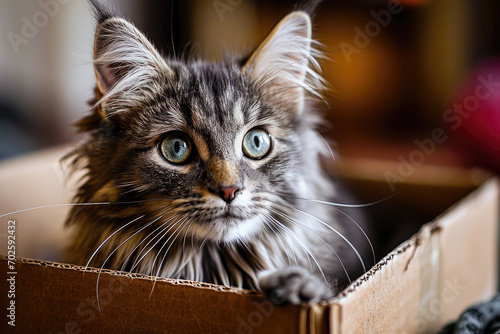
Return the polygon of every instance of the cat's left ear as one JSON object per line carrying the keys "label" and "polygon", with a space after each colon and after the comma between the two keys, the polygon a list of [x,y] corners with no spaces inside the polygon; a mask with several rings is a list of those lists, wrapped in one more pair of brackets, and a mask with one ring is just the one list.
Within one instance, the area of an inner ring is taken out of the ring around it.
{"label": "cat's left ear", "polygon": [[[149,41],[133,24],[119,17],[112,17],[106,19],[99,23],[96,32],[94,46],[94,66],[99,90],[102,96],[113,90],[120,91],[136,91],[143,87],[154,78],[161,76],[165,77],[174,74],[154,46]],[[136,92],[140,95],[140,91]]]}
{"label": "cat's left ear", "polygon": [[317,63],[314,57],[316,52],[313,47],[311,20],[307,13],[300,11],[296,11],[284,17],[250,57],[242,69],[243,73],[249,76],[256,84],[262,88],[286,108],[301,114],[304,104],[304,90],[314,95],[319,96],[323,87],[323,79],[315,70]]}

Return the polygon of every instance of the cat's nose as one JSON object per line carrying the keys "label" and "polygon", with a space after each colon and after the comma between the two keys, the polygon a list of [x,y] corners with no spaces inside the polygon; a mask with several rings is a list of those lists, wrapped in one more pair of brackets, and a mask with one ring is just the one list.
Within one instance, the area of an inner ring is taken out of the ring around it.
{"label": "cat's nose", "polygon": [[211,190],[211,192],[216,194],[220,196],[226,203],[231,203],[239,192],[241,191],[240,187],[236,186],[230,186],[228,187],[221,187],[216,191]]}

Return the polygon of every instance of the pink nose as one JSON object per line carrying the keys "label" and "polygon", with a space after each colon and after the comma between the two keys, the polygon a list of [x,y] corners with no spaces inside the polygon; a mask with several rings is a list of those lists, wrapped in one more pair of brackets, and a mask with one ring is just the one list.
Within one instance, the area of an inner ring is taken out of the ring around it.
{"label": "pink nose", "polygon": [[222,199],[228,203],[230,203],[236,196],[236,195],[240,190],[240,188],[239,187],[231,186],[229,187],[221,187],[219,190],[218,194]]}

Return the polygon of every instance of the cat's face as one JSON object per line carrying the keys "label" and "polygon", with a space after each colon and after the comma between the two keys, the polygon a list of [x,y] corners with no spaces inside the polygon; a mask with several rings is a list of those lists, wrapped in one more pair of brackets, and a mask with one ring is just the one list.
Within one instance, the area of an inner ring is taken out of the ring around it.
{"label": "cat's face", "polygon": [[173,83],[158,81],[159,94],[146,108],[132,112],[129,119],[108,135],[114,138],[109,155],[121,162],[116,166],[113,186],[118,187],[122,184],[128,184],[150,198],[163,199],[151,203],[150,208],[156,211],[167,205],[173,208],[168,215],[177,215],[192,223],[190,232],[202,238],[231,240],[250,236],[260,229],[268,214],[269,200],[276,201],[276,196],[283,192],[290,193],[296,164],[300,162],[300,144],[295,135],[294,117],[280,117],[283,111],[264,101],[249,81],[232,65],[216,66],[200,64],[188,65],[171,65],[173,71],[180,74]]}
{"label": "cat's face", "polygon": [[164,60],[142,34],[125,20],[113,18],[102,21],[97,28],[94,59],[100,100],[94,114],[80,122],[80,127],[91,134],[84,156],[89,161],[87,166],[95,194],[93,200],[107,201],[148,200],[145,215],[160,218],[159,223],[169,219],[188,234],[203,239],[228,242],[238,239],[251,238],[262,229],[273,214],[272,208],[286,194],[297,194],[305,157],[311,156],[303,152],[311,149],[303,132],[306,125],[302,118],[307,90],[317,94],[322,81],[311,69],[311,30],[309,16],[301,12],[295,12],[285,18],[254,53],[245,62],[237,60],[216,64],[194,61]]}

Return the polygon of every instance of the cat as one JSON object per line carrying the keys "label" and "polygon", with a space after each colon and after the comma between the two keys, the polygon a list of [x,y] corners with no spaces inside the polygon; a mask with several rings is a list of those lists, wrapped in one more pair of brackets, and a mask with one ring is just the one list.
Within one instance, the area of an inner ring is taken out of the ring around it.
{"label": "cat", "polygon": [[313,106],[325,87],[317,61],[320,54],[312,37],[311,18],[318,1],[306,3],[282,19],[251,54],[243,57],[231,57],[220,63],[207,62],[199,59],[164,58],[136,27],[96,0],[90,0],[97,21],[93,59],[97,83],[95,103],[91,113],[77,123],[77,127],[89,137],[67,157],[74,169],[84,169],[85,175],[75,197],[75,203],[97,203],[101,204],[74,207],[67,217],[66,225],[75,229],[73,243],[67,253],[67,262],[141,273],[149,275],[200,281],[261,291],[277,304],[314,303],[329,299],[364,270],[368,242],[362,229],[367,227],[362,214],[330,203],[338,199],[346,200],[340,185],[327,173],[324,157],[331,159],[329,146],[315,129],[323,121]]}

